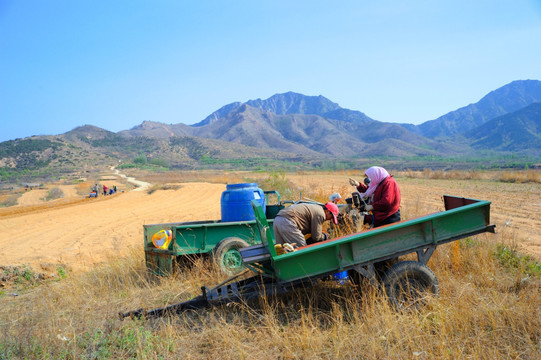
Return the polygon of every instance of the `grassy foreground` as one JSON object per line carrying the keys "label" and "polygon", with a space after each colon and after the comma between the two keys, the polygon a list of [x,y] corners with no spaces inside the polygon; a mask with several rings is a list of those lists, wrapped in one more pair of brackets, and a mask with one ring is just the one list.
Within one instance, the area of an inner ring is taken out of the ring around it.
{"label": "grassy foreground", "polygon": [[[486,234],[438,247],[428,264],[439,279],[440,297],[430,299],[427,306],[416,311],[398,312],[390,307],[384,294],[368,284],[358,287],[342,286],[329,282],[276,299],[265,299],[250,306],[243,304],[190,312],[174,317],[146,320],[118,320],[118,313],[145,307],[151,309],[187,300],[200,294],[201,285],[212,286],[227,278],[203,258],[195,259],[191,265],[171,278],[155,278],[146,272],[141,247],[133,248],[130,257],[112,258],[105,265],[85,274],[66,274],[61,268],[56,280],[34,281],[30,268],[20,273],[20,279],[12,286],[0,290],[0,359],[440,359],[541,359],[541,264],[516,252],[514,236],[510,233],[497,244]],[[284,182],[278,175],[276,183]]]}
{"label": "grassy foreground", "polygon": [[459,246],[451,244],[440,246],[429,263],[439,279],[441,291],[440,297],[431,299],[428,305],[418,311],[399,313],[389,307],[384,294],[367,284],[359,288],[337,285],[331,282],[278,299],[270,299],[251,306],[237,305],[192,312],[179,316],[149,320],[118,320],[117,312],[137,309],[142,306],[153,308],[186,300],[198,295],[201,284],[212,285],[226,278],[203,259],[199,259],[189,268],[172,278],[155,278],[147,274],[139,250],[127,258],[112,260],[110,265],[89,273],[69,276],[63,280],[45,283],[19,292],[18,296],[7,293],[1,298],[0,321],[0,359],[167,359],[171,358],[196,359],[442,359],[538,359],[541,355],[541,284],[539,263],[524,261],[508,246],[490,244],[483,236],[460,241]]}

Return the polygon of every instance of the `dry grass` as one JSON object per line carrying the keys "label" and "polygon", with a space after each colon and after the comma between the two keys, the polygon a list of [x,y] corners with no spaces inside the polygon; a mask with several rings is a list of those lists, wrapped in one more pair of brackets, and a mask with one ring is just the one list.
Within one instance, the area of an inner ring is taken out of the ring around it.
{"label": "dry grass", "polygon": [[[38,283],[22,280],[0,292],[0,329],[0,359],[129,359],[408,359],[539,359],[541,355],[541,287],[540,272],[527,267],[531,262],[512,261],[501,255],[501,250],[489,233],[439,247],[428,264],[438,277],[441,294],[418,311],[398,313],[390,307],[384,295],[368,283],[360,287],[340,286],[332,282],[319,284],[316,288],[302,290],[277,299],[264,299],[250,306],[243,304],[186,313],[182,315],[150,320],[118,320],[118,312],[146,308],[156,308],[187,300],[200,294],[200,285],[212,286],[227,278],[203,258],[194,258],[191,264],[171,278],[156,278],[146,273],[142,248],[134,248],[126,258],[112,257],[107,265],[88,273],[64,276],[65,270],[59,268],[56,280]],[[404,204],[406,217],[414,217],[428,211],[417,197]],[[189,174],[162,178],[162,184],[190,181],[209,174]],[[330,193],[314,185],[309,191],[303,188],[305,196],[323,202]],[[257,174],[230,175],[217,173],[216,177],[237,182],[256,178]],[[506,249],[516,250],[517,246],[511,233],[503,233],[500,239]],[[349,188],[345,185],[334,190],[346,193]]]}
{"label": "dry grass", "polygon": [[64,196],[64,192],[58,187],[54,187],[50,189],[49,189],[45,198],[44,199],[45,201],[49,201],[63,198]]}
{"label": "dry grass", "polygon": [[360,289],[350,286],[340,287],[333,283],[323,283],[312,289],[305,289],[278,299],[268,299],[249,306],[243,304],[186,313],[182,315],[152,320],[117,320],[117,313],[142,307],[153,308],[183,301],[199,294],[199,286],[215,284],[225,278],[205,260],[199,259],[174,278],[154,278],[146,273],[139,248],[129,258],[111,259],[109,266],[82,275],[72,275],[61,281],[50,282],[20,292],[18,297],[4,294],[0,317],[2,342],[0,349],[0,358],[79,358],[102,359],[132,358],[155,359],[168,358],[219,359],[381,359],[385,358],[402,359],[465,359],[537,359],[541,354],[541,283],[538,277],[527,277],[519,270],[510,273],[495,257],[496,247],[482,236],[461,242],[458,255],[450,245],[440,246],[429,264],[439,278],[441,295],[419,311],[399,313],[390,308],[384,295],[366,283]]}
{"label": "dry grass", "polygon": [[162,184],[155,184],[151,186],[146,190],[147,194],[151,194],[157,191],[162,190],[177,190],[181,188],[181,186],[180,185]]}
{"label": "dry grass", "polygon": [[23,194],[20,192],[15,192],[17,193],[12,193],[4,194],[0,195],[0,207],[8,207],[13,206],[17,204],[18,198]]}
{"label": "dry grass", "polygon": [[[541,184],[541,170],[537,169],[517,170],[432,170],[428,169],[421,171],[392,171],[392,169],[388,169],[390,173],[397,177],[417,179],[436,179],[459,180],[487,180],[511,183],[536,183]],[[201,170],[158,172],[148,172],[141,170],[137,170],[129,169],[129,175],[148,182],[161,184],[203,181],[231,184],[257,180],[264,181],[269,179],[269,173],[253,172],[242,172],[207,170]],[[306,171],[300,171],[288,174],[293,174],[299,176],[309,176],[316,174],[342,175],[345,179],[352,177],[359,179],[363,177],[365,169],[351,169],[353,170],[321,171],[314,172]],[[311,188],[318,192],[320,184],[314,180]],[[278,170],[271,176],[279,178],[286,174]],[[337,187],[336,191],[350,189],[347,185]],[[304,188],[305,191],[310,189]]]}
{"label": "dry grass", "polygon": [[537,183],[541,184],[541,170],[531,170],[509,170],[505,171],[501,170],[495,171],[481,171],[477,170],[467,171],[452,170],[444,171],[440,170],[406,171],[398,172],[394,175],[410,178],[439,179],[470,180],[490,180],[514,183]]}

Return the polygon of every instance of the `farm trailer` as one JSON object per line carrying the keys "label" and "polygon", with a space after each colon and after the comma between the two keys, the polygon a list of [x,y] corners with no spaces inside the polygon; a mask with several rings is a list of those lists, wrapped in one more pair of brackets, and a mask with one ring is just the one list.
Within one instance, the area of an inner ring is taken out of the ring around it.
{"label": "farm trailer", "polygon": [[[366,277],[373,283],[382,284],[392,304],[397,307],[416,306],[422,303],[427,293],[439,294],[439,286],[436,276],[426,264],[436,249],[440,245],[486,232],[494,233],[495,225],[490,225],[490,202],[444,195],[445,211],[410,220],[383,226],[372,230],[356,233],[307,246],[286,254],[277,255],[274,245],[274,237],[271,224],[267,220],[261,207],[253,201],[257,228],[261,243],[239,250],[244,265],[258,274],[238,281],[239,275],[233,277],[212,288],[202,287],[202,294],[188,301],[148,311],[141,309],[119,314],[120,318],[131,317],[156,317],[211,306],[216,306],[231,302],[245,301],[262,296],[275,295],[291,291],[296,288],[313,286],[319,279],[329,278],[337,272],[347,271],[352,284],[358,284],[361,277]],[[409,254],[417,254],[417,261],[399,261],[385,272],[380,281],[376,272],[374,264]]]}
{"label": "farm trailer", "polygon": [[[238,249],[256,244],[260,242],[257,232],[256,220],[240,221],[232,221],[210,220],[208,221],[200,221],[144,225],[144,242],[145,260],[147,269],[158,275],[169,275],[175,271],[175,264],[182,261],[186,256],[200,254],[210,254],[215,262],[227,273],[232,275],[240,272],[243,268],[242,259]],[[265,191],[266,204],[266,221],[271,224],[278,211],[284,207],[280,200],[280,194],[276,191]],[[155,246],[152,240],[153,236],[163,230],[170,231],[172,239],[166,248],[160,248]],[[274,204],[269,204],[269,198],[275,198]]]}

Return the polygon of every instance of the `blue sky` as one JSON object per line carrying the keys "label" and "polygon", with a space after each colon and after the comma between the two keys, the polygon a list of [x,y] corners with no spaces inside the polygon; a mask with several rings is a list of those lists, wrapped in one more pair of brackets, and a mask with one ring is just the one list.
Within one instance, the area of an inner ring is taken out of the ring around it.
{"label": "blue sky", "polygon": [[386,122],[421,123],[480,100],[486,94],[514,80],[541,79],[541,0],[367,1],[280,1],[190,1],[142,0],[88,1],[58,0],[39,1],[0,0],[0,141],[36,135],[56,135],[88,123],[115,132],[131,128],[146,120],[168,123],[196,123],[226,104],[260,98],[265,99],[275,94],[292,91],[308,95],[322,95],[346,108],[361,111],[371,118]]}

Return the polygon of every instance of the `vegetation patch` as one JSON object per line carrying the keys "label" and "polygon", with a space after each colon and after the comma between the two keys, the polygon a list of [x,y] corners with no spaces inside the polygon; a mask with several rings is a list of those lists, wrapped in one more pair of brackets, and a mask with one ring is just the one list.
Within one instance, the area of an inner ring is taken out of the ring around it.
{"label": "vegetation patch", "polygon": [[1,276],[0,280],[3,287],[13,284],[21,287],[26,288],[36,285],[40,281],[44,279],[44,275],[36,273],[33,269],[28,266],[24,265],[25,266],[0,266]]}
{"label": "vegetation patch", "polygon": [[149,195],[159,190],[177,190],[183,187],[181,186],[183,185],[173,184],[156,184],[152,186],[147,190],[147,194],[149,194]]}
{"label": "vegetation patch", "polygon": [[64,192],[58,187],[54,187],[50,189],[49,189],[45,198],[44,199],[45,201],[49,201],[62,198],[64,197]]}
{"label": "vegetation patch", "polygon": [[290,199],[294,197],[294,191],[296,194],[295,185],[291,181],[286,178],[286,174],[284,170],[279,170],[270,172],[267,177],[259,181],[258,186],[266,191],[270,191],[275,190],[285,199]]}
{"label": "vegetation patch", "polygon": [[23,154],[29,154],[35,152],[40,152],[51,148],[54,150],[58,149],[62,144],[58,142],[54,142],[46,139],[21,139],[16,140],[11,140],[0,143],[0,158],[6,158],[10,157],[15,158]]}
{"label": "vegetation patch", "polygon": [[20,192],[16,192],[16,193],[0,195],[0,207],[8,207],[17,205],[19,197],[23,194]]}
{"label": "vegetation patch", "polygon": [[117,167],[120,169],[126,169],[135,168],[148,170],[155,171],[165,171],[169,170],[171,166],[169,161],[159,158],[151,158],[147,159],[146,155],[139,155],[134,157],[131,163],[122,164]]}
{"label": "vegetation patch", "polygon": [[48,281],[53,280],[59,281],[68,278],[68,271],[63,265],[57,265],[55,270],[51,269],[51,272],[38,271],[28,265],[23,265],[21,266],[0,266],[0,287],[6,289],[11,289],[15,291],[20,290],[29,289],[43,284]]}
{"label": "vegetation patch", "polygon": [[499,244],[496,249],[495,256],[504,267],[514,272],[519,272],[529,276],[541,276],[541,263],[537,262],[535,259],[528,255],[523,255],[514,250],[508,246],[502,245],[504,244]]}
{"label": "vegetation patch", "polygon": [[139,152],[150,153],[157,150],[157,147],[155,139],[147,137],[140,137],[128,138],[112,133],[108,133],[98,139],[88,138],[84,136],[78,136],[79,140],[89,144],[95,148],[104,148],[109,150],[107,151],[116,151],[137,153]]}

